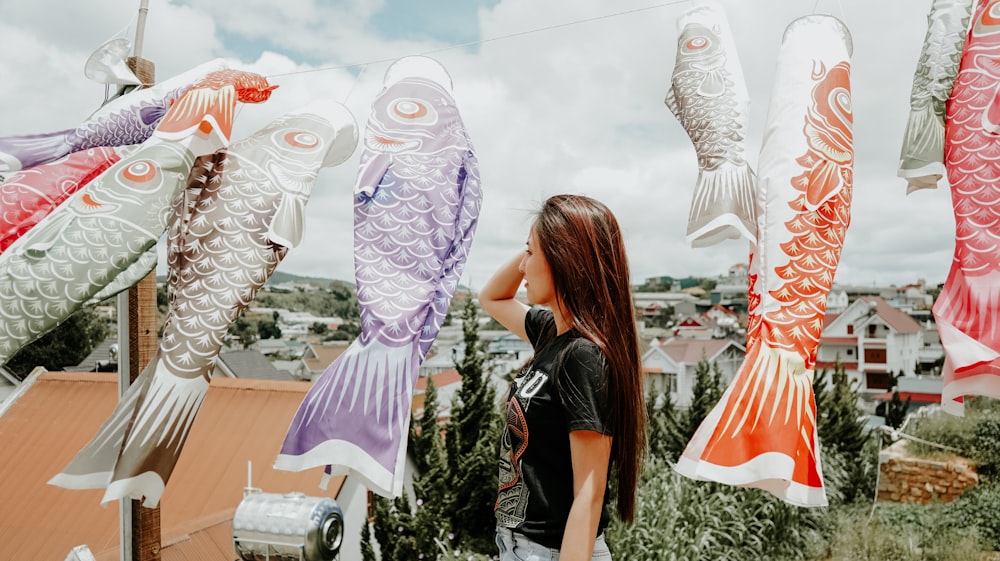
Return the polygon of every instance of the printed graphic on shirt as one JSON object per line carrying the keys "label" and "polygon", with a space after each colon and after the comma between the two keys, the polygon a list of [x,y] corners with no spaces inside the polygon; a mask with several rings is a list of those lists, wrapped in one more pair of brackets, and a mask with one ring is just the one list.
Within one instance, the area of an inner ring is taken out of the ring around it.
{"label": "printed graphic on shirt", "polygon": [[530,405],[531,398],[543,387],[549,378],[548,374],[542,371],[536,370],[514,380],[514,392],[506,406],[506,424],[501,441],[499,464],[499,480],[498,497],[495,507],[496,517],[500,525],[511,528],[520,526],[524,522],[529,498],[529,490],[522,477],[521,458],[529,443],[528,428],[524,412]]}

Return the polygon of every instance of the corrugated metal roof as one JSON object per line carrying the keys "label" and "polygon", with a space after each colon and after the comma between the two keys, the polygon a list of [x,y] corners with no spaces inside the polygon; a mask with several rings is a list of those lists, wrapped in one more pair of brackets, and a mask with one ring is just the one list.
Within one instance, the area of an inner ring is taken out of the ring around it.
{"label": "corrugated metal roof", "polygon": [[[0,419],[0,537],[3,559],[32,560],[64,559],[72,548],[85,543],[99,560],[116,558],[119,538],[118,505],[99,506],[104,490],[68,490],[46,484],[94,434],[113,409],[118,397],[115,373],[43,373]],[[334,478],[326,491],[318,489],[322,467],[298,473],[271,469],[287,428],[310,385],[306,382],[216,378],[212,383],[181,456],[161,500],[162,561],[210,560],[229,561],[233,558],[230,523],[247,482],[247,460],[252,461],[253,485],[271,494],[299,491],[312,496],[336,496],[344,478]]]}

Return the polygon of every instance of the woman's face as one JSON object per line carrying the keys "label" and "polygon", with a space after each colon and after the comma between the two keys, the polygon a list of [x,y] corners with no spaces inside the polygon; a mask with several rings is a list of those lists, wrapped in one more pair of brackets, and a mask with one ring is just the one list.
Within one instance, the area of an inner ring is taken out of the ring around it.
{"label": "woman's face", "polygon": [[538,245],[533,228],[528,237],[527,247],[519,267],[520,271],[524,274],[524,278],[528,301],[532,304],[543,305],[551,307],[555,306],[555,291],[549,264]]}

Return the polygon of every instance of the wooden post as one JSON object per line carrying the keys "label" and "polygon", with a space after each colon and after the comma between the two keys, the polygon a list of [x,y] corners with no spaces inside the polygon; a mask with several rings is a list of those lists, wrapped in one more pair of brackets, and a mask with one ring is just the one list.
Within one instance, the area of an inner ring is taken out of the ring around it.
{"label": "wooden post", "polygon": [[[127,329],[128,345],[127,362],[129,383],[133,382],[156,354],[158,345],[157,328],[156,267],[148,275],[127,291]],[[161,535],[160,508],[144,508],[139,500],[131,500],[131,509],[126,509],[123,502],[123,524],[126,516],[125,510],[130,510],[131,544],[122,544],[131,549],[131,556],[126,558],[124,551],[122,558],[134,561],[161,561]],[[153,63],[138,56],[127,58],[127,64],[145,86],[155,83],[155,69]],[[120,361],[120,369],[126,362]],[[137,38],[142,34],[137,30]],[[120,303],[126,298],[118,298]],[[140,9],[143,18],[145,13]]]}

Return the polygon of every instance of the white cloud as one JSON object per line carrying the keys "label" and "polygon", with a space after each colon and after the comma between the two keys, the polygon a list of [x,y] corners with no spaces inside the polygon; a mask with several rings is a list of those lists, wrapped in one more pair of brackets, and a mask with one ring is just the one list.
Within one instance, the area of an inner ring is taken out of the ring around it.
{"label": "white cloud", "polygon": [[[688,207],[698,167],[689,139],[662,102],[674,63],[677,16],[692,3],[679,3],[435,53],[454,78],[456,100],[478,152],[485,195],[480,227],[466,271],[465,282],[481,287],[496,265],[523,246],[531,214],[545,196],[562,191],[583,192],[605,201],[616,213],[624,228],[635,280],[658,275],[716,275],[748,257],[746,241],[731,241],[695,251],[684,244]],[[241,108],[234,137],[244,136],[289,109],[324,96],[344,101],[363,129],[388,61],[348,69],[331,67],[425,52],[448,45],[443,39],[423,42],[379,35],[369,18],[381,10],[392,10],[392,0],[340,2],[305,0],[277,4],[261,0],[233,5],[204,0],[152,0],[149,14],[144,55],[154,61],[161,80],[219,55],[271,77],[280,87],[266,104]],[[846,21],[855,41],[852,68],[856,149],[853,217],[836,280],[847,283],[945,281],[955,234],[947,188],[905,195],[905,183],[894,176],[913,72],[926,29],[927,2],[914,4],[912,0],[845,0],[821,4]],[[103,87],[84,80],[81,66],[91,50],[134,18],[134,10],[118,15],[119,6],[37,0],[7,8],[0,26],[0,50],[19,55],[0,59],[0,101],[7,109],[0,134],[39,132],[74,126],[103,99]],[[353,280],[351,197],[359,152],[346,163],[322,172],[308,208],[304,243],[286,258],[281,271]],[[724,0],[752,98],[748,153],[755,164],[774,76],[774,63],[785,26],[813,6],[797,0],[750,2]],[[478,11],[478,21],[467,22],[487,39],[653,5],[649,0],[549,0],[505,0]]]}

